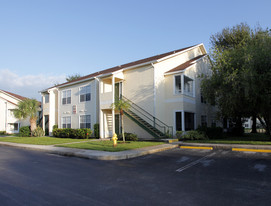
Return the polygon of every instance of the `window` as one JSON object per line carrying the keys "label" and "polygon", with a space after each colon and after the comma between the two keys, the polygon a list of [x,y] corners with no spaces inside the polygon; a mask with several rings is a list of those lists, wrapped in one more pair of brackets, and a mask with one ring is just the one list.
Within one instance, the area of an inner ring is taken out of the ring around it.
{"label": "window", "polygon": [[67,104],[71,104],[71,90],[65,90],[67,91],[62,91],[62,103],[63,105]]}
{"label": "window", "polygon": [[194,83],[193,79],[190,78],[184,75],[184,94],[188,95],[193,96],[193,81]]}
{"label": "window", "polygon": [[89,115],[81,115],[80,118],[80,128],[91,128],[91,116]]}
{"label": "window", "polygon": [[201,126],[206,127],[207,127],[207,116],[206,115],[202,115],[201,118]]}
{"label": "window", "polygon": [[91,99],[91,87],[89,84],[88,86],[82,87],[80,89],[80,102],[90,101]]}
{"label": "window", "polygon": [[182,112],[176,112],[176,131],[182,131]]}
{"label": "window", "polygon": [[194,113],[186,112],[185,113],[185,131],[194,130]]}
{"label": "window", "polygon": [[181,75],[177,75],[179,76],[175,76],[175,94],[178,94],[182,92],[181,89]]}
{"label": "window", "polygon": [[[183,81],[184,81],[182,85],[182,75],[177,75],[173,78],[175,78],[175,94],[179,94],[182,93],[186,95],[193,96],[194,94],[194,80],[184,75],[183,76]],[[182,87],[183,84],[183,89]]]}
{"label": "window", "polygon": [[10,117],[14,117],[14,109],[8,109],[8,116]]}
{"label": "window", "polygon": [[10,131],[19,131],[19,123],[10,123],[9,125]]}
{"label": "window", "polygon": [[62,128],[71,128],[71,117],[62,117]]}
{"label": "window", "polygon": [[201,93],[201,103],[202,103],[206,104],[206,100],[205,99],[202,95]]}
{"label": "window", "polygon": [[45,94],[44,98],[44,102],[47,103],[49,103],[49,94]]}

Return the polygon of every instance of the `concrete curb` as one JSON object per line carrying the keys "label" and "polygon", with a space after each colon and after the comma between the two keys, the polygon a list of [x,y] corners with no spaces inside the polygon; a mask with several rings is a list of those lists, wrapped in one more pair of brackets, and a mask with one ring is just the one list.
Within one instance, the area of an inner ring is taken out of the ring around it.
{"label": "concrete curb", "polygon": [[237,144],[222,144],[204,143],[193,143],[179,142],[174,143],[177,144],[180,146],[189,146],[206,147],[213,147],[213,149],[231,150],[233,149],[231,148],[237,148],[250,149],[267,150],[271,150],[271,145],[255,145]]}
{"label": "concrete curb", "polygon": [[137,149],[118,152],[112,152],[93,150],[80,149],[70,148],[58,147],[50,145],[51,146],[43,145],[35,145],[23,144],[4,142],[0,142],[0,145],[6,146],[17,147],[25,149],[44,151],[52,154],[56,154],[66,156],[70,156],[89,159],[104,160],[120,160],[133,158],[149,154],[151,154],[171,149],[176,148],[179,146],[176,144],[167,144],[159,145]]}

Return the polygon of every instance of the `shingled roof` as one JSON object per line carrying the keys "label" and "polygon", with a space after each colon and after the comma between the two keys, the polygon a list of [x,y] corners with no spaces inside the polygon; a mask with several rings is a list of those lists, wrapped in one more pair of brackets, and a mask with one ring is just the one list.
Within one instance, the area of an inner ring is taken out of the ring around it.
{"label": "shingled roof", "polygon": [[25,97],[21,96],[17,94],[12,93],[4,90],[0,90],[0,91],[4,91],[3,92],[8,94],[18,99],[23,100],[28,99]]}
{"label": "shingled roof", "polygon": [[190,66],[196,63],[196,61],[205,56],[207,55],[205,53],[204,55],[200,55],[180,65],[164,73],[166,74],[170,73],[184,70]]}
{"label": "shingled roof", "polygon": [[[72,81],[67,82],[57,85],[56,86],[56,87],[63,86],[67,84],[68,84],[86,79],[92,78],[103,74],[108,74],[122,69],[138,65],[153,61],[155,61],[170,55],[186,50],[195,46],[196,45],[180,49],[157,55],[139,60],[128,63],[110,68],[84,76]],[[52,86],[51,88],[53,88]]]}

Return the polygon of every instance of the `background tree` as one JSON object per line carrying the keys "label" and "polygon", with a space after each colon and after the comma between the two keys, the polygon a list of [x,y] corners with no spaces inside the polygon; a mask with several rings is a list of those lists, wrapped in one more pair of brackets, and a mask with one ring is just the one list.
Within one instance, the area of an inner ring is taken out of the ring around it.
{"label": "background tree", "polygon": [[79,79],[81,76],[80,74],[76,73],[77,74],[70,75],[66,77],[66,81],[70,82],[71,81]]}
{"label": "background tree", "polygon": [[267,30],[263,31],[260,27],[254,30],[250,29],[248,25],[242,23],[234,27],[222,29],[222,32],[211,36],[211,50],[210,55],[212,63],[212,76],[205,77],[202,82],[202,92],[207,101],[218,106],[220,115],[222,117],[230,117],[234,119],[237,127],[242,128],[242,123],[241,118],[255,116],[261,117],[265,116],[264,121],[266,123],[271,120],[270,115],[268,120],[268,111],[270,111],[270,101],[266,101],[268,92],[267,89],[270,84],[270,63],[271,57],[269,41],[270,37],[270,32]]}
{"label": "background tree", "polygon": [[30,119],[31,135],[36,128],[36,123],[38,116],[39,103],[37,100],[33,99],[26,99],[18,103],[18,108],[14,110],[14,116],[17,118],[21,119],[25,119],[29,117]]}
{"label": "background tree", "polygon": [[116,101],[111,105],[111,108],[116,110],[116,111],[120,112],[121,117],[121,121],[122,133],[123,140],[125,143],[124,127],[124,123],[123,118],[124,110],[128,110],[131,106],[130,103],[122,99],[120,99]]}

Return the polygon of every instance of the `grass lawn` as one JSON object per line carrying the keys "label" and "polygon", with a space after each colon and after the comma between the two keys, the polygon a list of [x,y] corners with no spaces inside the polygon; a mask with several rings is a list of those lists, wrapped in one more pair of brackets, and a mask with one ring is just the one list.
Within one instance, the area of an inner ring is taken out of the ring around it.
{"label": "grass lawn", "polygon": [[43,145],[50,145],[66,143],[77,142],[86,141],[89,139],[74,139],[64,138],[46,137],[17,137],[13,136],[15,137],[0,137],[0,142],[6,142],[19,143],[26,144]]}
{"label": "grass lawn", "polygon": [[245,133],[244,136],[239,137],[231,136],[221,139],[203,140],[195,140],[187,141],[185,142],[198,143],[209,143],[226,144],[242,144],[261,145],[271,145],[271,139],[268,135],[261,133],[254,134],[250,133]]}
{"label": "grass lawn", "polygon": [[116,152],[121,151],[134,149],[151,146],[160,145],[165,143],[159,142],[142,142],[140,141],[136,142],[130,141],[132,142],[126,141],[126,143],[120,142],[118,142],[118,144],[114,149],[113,145],[113,141],[92,141],[90,142],[78,143],[74,144],[62,145],[58,145],[61,147],[65,147],[83,149],[98,150],[103,151]]}

